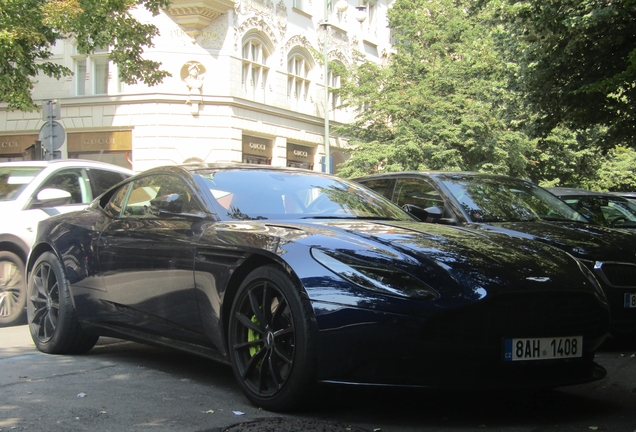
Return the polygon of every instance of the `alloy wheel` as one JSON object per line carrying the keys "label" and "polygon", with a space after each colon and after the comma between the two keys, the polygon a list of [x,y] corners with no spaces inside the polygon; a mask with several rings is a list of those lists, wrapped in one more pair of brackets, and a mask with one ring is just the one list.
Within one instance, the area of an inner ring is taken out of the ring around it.
{"label": "alloy wheel", "polygon": [[56,275],[49,263],[42,261],[36,268],[33,274],[33,285],[35,289],[31,289],[29,300],[33,309],[31,324],[34,336],[36,336],[40,342],[48,342],[53,336],[57,327],[60,305],[60,301],[59,283]]}
{"label": "alloy wheel", "polygon": [[20,308],[20,297],[24,295],[23,278],[19,268],[12,261],[0,261],[0,317],[7,318],[19,312],[15,309]]}
{"label": "alloy wheel", "polygon": [[275,395],[284,385],[291,373],[294,362],[296,332],[291,310],[287,300],[279,288],[268,280],[255,281],[239,298],[234,312],[232,325],[234,326],[232,346],[238,372],[243,382],[251,391],[260,396],[266,397]]}

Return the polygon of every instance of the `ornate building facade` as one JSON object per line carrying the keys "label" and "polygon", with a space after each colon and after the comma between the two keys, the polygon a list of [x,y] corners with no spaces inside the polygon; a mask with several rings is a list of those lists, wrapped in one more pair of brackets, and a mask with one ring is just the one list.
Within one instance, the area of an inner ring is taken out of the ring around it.
{"label": "ornate building facade", "polygon": [[[248,162],[323,170],[325,152],[330,154],[334,168],[347,158],[346,142],[329,132],[329,146],[325,147],[325,133],[332,126],[352,121],[354,113],[340,108],[332,93],[325,94],[325,87],[339,87],[339,77],[329,70],[326,77],[323,59],[326,51],[330,62],[339,62],[345,67],[352,66],[358,52],[373,61],[382,62],[390,48],[390,35],[385,15],[392,0],[195,0],[174,0],[169,8],[154,16],[140,10],[135,13],[140,21],[153,23],[161,30],[145,57],[161,62],[171,76],[152,88],[143,84],[127,85],[119,81],[116,65],[109,61],[107,47],[88,56],[78,54],[72,40],[54,46],[54,59],[75,71],[74,75],[60,80],[40,76],[33,95],[36,102],[57,101],[61,107],[59,123],[64,127],[65,139],[58,149],[60,157],[98,159],[142,171],[151,167],[193,161],[216,162]],[[11,111],[0,105],[0,160],[28,160],[28,149],[40,136],[45,120],[40,112],[30,113]]]}

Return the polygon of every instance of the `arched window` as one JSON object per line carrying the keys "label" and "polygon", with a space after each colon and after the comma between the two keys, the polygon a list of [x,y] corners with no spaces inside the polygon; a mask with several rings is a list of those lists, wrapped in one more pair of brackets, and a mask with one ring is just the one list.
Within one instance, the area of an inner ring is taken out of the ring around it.
{"label": "arched window", "polygon": [[298,108],[302,107],[307,103],[311,81],[309,77],[310,72],[314,65],[307,54],[299,50],[293,50],[288,57],[288,99],[292,108]]}
{"label": "arched window", "polygon": [[242,76],[242,83],[243,89],[248,97],[256,101],[265,102],[266,90],[269,69],[267,66],[267,59],[272,51],[262,38],[253,35],[246,38],[243,45],[242,54],[243,59]]}

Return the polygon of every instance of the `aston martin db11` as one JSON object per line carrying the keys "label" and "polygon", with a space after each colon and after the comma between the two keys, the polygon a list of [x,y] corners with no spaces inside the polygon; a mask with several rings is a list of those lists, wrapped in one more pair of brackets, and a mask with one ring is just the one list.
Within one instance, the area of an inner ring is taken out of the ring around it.
{"label": "aston martin db11", "polygon": [[592,381],[605,377],[605,370],[594,362],[595,352],[608,333],[609,311],[605,295],[591,272],[570,254],[542,243],[499,234],[421,223],[385,198],[357,184],[333,176],[297,169],[227,164],[171,166],[149,170],[123,182],[96,199],[87,209],[42,221],[27,266],[29,327],[36,346],[46,353],[79,353],[89,351],[101,335],[172,347],[230,364],[240,387],[255,405],[272,410],[287,410],[301,406],[319,383],[467,389],[550,388]]}

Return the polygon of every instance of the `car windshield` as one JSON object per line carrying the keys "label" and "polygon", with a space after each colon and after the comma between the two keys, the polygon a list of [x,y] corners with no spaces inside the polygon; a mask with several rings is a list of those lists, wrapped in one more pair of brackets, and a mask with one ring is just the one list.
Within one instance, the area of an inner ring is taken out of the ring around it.
{"label": "car windshield", "polygon": [[471,221],[487,223],[498,222],[522,222],[542,220],[551,221],[564,221],[587,222],[584,217],[559,199],[547,191],[529,182],[505,177],[457,176],[448,175],[440,180],[450,191],[460,204]]}
{"label": "car windshield", "polygon": [[325,218],[356,219],[413,220],[403,210],[386,199],[357,184],[345,180],[319,174],[285,171],[276,172],[264,170],[236,169],[238,170],[198,171],[197,174],[208,187],[217,204],[216,213],[225,220],[304,219],[321,219]]}
{"label": "car windshield", "polygon": [[564,201],[583,215],[592,223],[608,227],[627,227],[631,228],[636,227],[636,204],[626,200],[598,195],[574,195],[570,196],[560,196]]}
{"label": "car windshield", "polygon": [[11,201],[16,199],[20,194],[33,180],[43,169],[42,167],[24,167],[6,166],[4,167],[0,167],[0,201]]}

